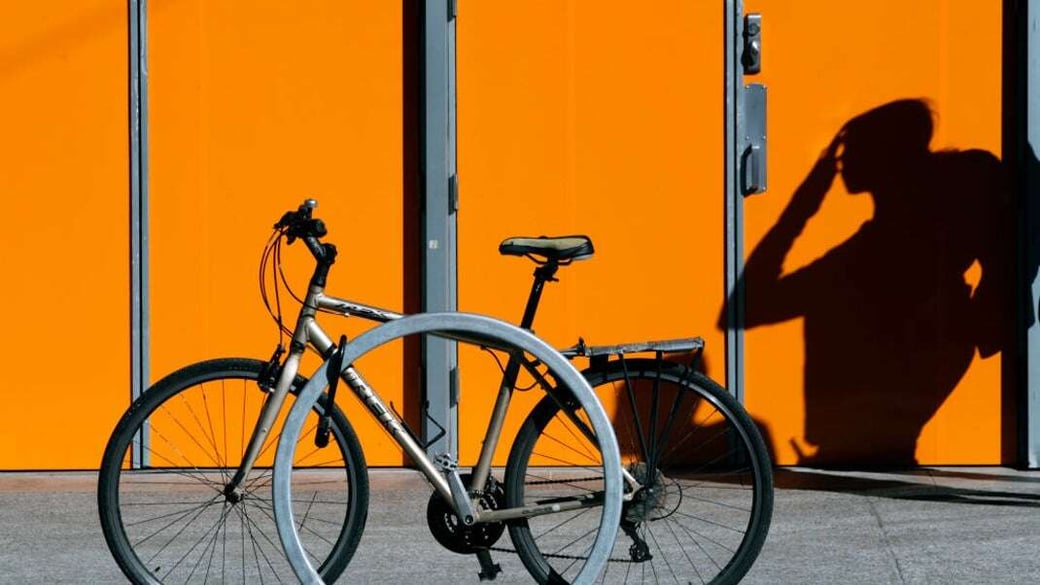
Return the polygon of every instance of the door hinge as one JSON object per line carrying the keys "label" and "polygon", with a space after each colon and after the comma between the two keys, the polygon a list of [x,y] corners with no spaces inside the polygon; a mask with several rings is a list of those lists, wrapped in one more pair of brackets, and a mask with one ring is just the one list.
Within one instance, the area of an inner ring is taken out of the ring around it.
{"label": "door hinge", "polygon": [[449,177],[448,188],[448,192],[449,214],[453,214],[457,212],[459,208],[459,193],[458,178],[457,174],[454,174]]}
{"label": "door hinge", "polygon": [[452,21],[457,17],[458,5],[458,0],[447,0],[447,12],[448,21]]}
{"label": "door hinge", "polygon": [[449,375],[449,407],[454,408],[458,406],[460,398],[459,369],[456,367],[451,369]]}

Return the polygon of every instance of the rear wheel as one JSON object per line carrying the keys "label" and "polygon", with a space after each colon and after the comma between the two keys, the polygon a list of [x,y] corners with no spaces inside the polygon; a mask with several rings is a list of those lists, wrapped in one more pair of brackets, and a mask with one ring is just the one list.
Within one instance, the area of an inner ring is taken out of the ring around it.
{"label": "rear wheel", "polygon": [[[247,359],[219,359],[188,366],[157,382],[136,400],[113,431],[100,467],[98,497],[100,518],[109,549],[128,578],[135,583],[196,583],[295,582],[295,577],[284,555],[275,525],[271,492],[272,470],[277,433],[269,435],[253,470],[241,485],[240,493],[225,494],[224,488],[238,467],[267,394],[257,382],[266,363]],[[345,569],[359,541],[367,513],[368,479],[363,456],[353,429],[338,408],[332,408],[330,443],[324,450],[302,444],[293,476],[296,497],[293,503],[307,550],[327,582],[332,582]],[[297,376],[276,428],[306,380]],[[308,427],[313,427],[326,406],[323,395],[308,417]]]}
{"label": "rear wheel", "polygon": [[[747,573],[763,545],[771,520],[773,487],[770,460],[756,425],[731,395],[707,377],[683,365],[656,359],[625,359],[583,372],[612,419],[621,452],[623,468],[642,485],[623,506],[620,530],[601,582],[736,583]],[[567,430],[567,418],[553,400],[542,400],[523,424],[508,461],[506,485],[507,501],[512,505],[583,489],[573,473],[588,460],[586,445]],[[569,566],[580,556],[582,513],[533,518],[510,525],[510,534],[520,557],[539,583],[552,582],[556,574],[566,578]]]}

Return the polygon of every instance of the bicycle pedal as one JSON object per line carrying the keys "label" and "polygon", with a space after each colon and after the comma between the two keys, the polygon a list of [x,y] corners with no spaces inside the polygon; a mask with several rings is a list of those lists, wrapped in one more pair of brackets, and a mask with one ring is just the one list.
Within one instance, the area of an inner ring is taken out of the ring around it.
{"label": "bicycle pedal", "polygon": [[475,553],[480,564],[481,570],[478,575],[480,581],[495,580],[498,574],[502,572],[501,566],[493,562],[489,550],[479,550]]}

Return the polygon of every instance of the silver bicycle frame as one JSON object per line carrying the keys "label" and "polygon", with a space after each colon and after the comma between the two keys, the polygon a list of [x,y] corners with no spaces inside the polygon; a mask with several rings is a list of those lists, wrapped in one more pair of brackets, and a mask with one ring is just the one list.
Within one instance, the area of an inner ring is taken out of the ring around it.
{"label": "silver bicycle frame", "polygon": [[[249,473],[269,435],[288,394],[306,348],[310,347],[327,359],[335,343],[316,321],[316,314],[320,311],[347,317],[354,316],[381,323],[402,319],[403,314],[326,295],[322,287],[311,286],[305,298],[295,326],[291,345],[278,379],[259,416],[241,465],[229,485],[229,491],[238,491],[240,484]],[[453,464],[457,459],[457,453],[447,453],[444,463],[430,457],[407,429],[403,422],[351,364],[341,372],[340,377],[430,481],[438,493],[455,507],[461,518],[468,523],[483,521],[497,521],[557,512],[562,509],[586,507],[599,504],[592,498],[547,508],[534,506],[503,511],[481,511],[476,497],[469,494]],[[490,477],[491,460],[503,429],[513,389],[506,384],[501,384],[469,487],[480,490]],[[497,340],[466,333],[449,331],[436,334],[445,337],[513,352]]]}

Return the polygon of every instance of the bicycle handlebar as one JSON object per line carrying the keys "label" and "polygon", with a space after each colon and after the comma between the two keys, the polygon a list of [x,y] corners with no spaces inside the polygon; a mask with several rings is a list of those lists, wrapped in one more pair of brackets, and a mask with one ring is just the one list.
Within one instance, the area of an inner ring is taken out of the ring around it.
{"label": "bicycle handlebar", "polygon": [[[312,199],[307,199],[294,211],[287,211],[274,226],[275,229],[284,230],[287,237],[287,243],[291,245],[296,239],[302,239],[317,261],[322,262],[330,259],[330,250],[331,244],[322,244],[319,239],[328,233],[324,222],[320,219],[312,217],[312,212],[318,203]],[[331,256],[334,257],[334,250]]]}

